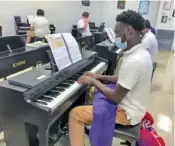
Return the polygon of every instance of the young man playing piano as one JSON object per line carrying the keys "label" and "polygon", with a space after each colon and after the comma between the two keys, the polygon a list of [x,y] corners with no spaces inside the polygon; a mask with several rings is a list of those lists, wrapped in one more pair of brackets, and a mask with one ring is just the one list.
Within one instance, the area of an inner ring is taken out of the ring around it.
{"label": "young man playing piano", "polygon": [[[91,146],[112,146],[112,141],[115,123],[125,125],[135,125],[140,123],[145,114],[148,95],[150,91],[151,84],[152,64],[151,58],[149,53],[141,42],[140,34],[144,27],[144,20],[140,14],[132,10],[128,10],[117,16],[116,21],[115,32],[117,37],[121,37],[121,43],[127,42],[127,49],[124,53],[124,57],[123,62],[120,69],[118,77],[114,76],[101,75],[99,74],[85,73],[78,81],[79,83],[84,84],[90,85],[95,87],[96,92],[95,96],[93,100],[93,105],[81,106],[75,108],[70,112],[69,123],[69,134],[70,138],[71,146],[84,146],[84,125],[91,125],[90,136],[89,134]],[[112,84],[105,85],[99,81],[106,81]]]}

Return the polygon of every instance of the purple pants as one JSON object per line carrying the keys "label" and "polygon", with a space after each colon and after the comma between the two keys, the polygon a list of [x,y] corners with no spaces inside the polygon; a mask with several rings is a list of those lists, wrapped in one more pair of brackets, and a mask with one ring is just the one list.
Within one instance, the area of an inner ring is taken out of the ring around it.
{"label": "purple pants", "polygon": [[[114,102],[108,99],[101,93],[97,90],[93,101],[93,119],[89,135],[91,146],[112,146],[112,141],[114,133],[115,123],[117,106]],[[107,86],[112,89],[114,89],[116,88],[116,84],[108,84]]]}

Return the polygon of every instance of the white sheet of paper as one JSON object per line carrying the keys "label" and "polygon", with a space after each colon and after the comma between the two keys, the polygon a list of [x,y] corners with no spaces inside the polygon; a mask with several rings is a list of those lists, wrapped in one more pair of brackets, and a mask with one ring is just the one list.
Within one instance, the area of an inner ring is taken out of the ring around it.
{"label": "white sheet of paper", "polygon": [[115,41],[115,39],[113,38],[111,33],[110,32],[109,28],[105,28],[105,30],[107,34],[108,37],[113,44]]}
{"label": "white sheet of paper", "polygon": [[59,70],[61,70],[67,67],[72,64],[71,60],[70,60],[68,52],[64,41],[61,35],[62,34],[51,34],[53,35],[49,35],[46,37],[51,48],[51,50],[53,54],[53,56],[55,60],[57,66]]}
{"label": "white sheet of paper", "polygon": [[63,38],[64,38],[68,48],[72,62],[74,63],[80,60],[82,60],[82,57],[78,44],[75,39],[72,35],[73,34],[67,33],[63,33],[62,36],[63,34]]}
{"label": "white sheet of paper", "polygon": [[115,39],[115,34],[111,27],[109,27],[109,31],[111,32],[113,38]]}

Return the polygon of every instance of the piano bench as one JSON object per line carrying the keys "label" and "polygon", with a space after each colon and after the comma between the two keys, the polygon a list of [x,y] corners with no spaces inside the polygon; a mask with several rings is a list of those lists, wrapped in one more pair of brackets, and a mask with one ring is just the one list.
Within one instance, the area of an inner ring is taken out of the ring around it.
{"label": "piano bench", "polygon": [[[114,137],[124,140],[126,140],[126,142],[119,143],[122,145],[131,146],[136,146],[136,143],[140,136],[140,131],[141,125],[140,123],[134,126],[125,126],[116,124],[115,127],[114,133]],[[89,126],[86,126],[85,128],[85,132],[88,136],[89,134],[89,128],[90,130]]]}
{"label": "piano bench", "polygon": [[31,43],[38,41],[43,41],[41,42],[47,43],[47,42],[46,38],[33,37],[31,40]]}
{"label": "piano bench", "polygon": [[47,42],[46,38],[45,37],[43,38],[36,37],[34,38],[36,42],[37,41]]}
{"label": "piano bench", "polygon": [[114,132],[114,137],[119,138],[123,140],[126,140],[126,143],[120,143],[128,146],[136,146],[136,143],[140,136],[140,131],[141,125],[140,123],[134,126],[125,126],[116,124]]}

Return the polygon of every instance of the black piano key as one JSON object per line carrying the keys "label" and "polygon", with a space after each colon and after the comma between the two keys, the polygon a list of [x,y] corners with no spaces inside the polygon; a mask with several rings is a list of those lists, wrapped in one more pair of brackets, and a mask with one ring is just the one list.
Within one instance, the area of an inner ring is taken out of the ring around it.
{"label": "black piano key", "polygon": [[65,90],[65,89],[58,86],[59,87],[56,87],[57,90],[61,92],[64,92]]}
{"label": "black piano key", "polygon": [[42,100],[46,102],[50,102],[54,100],[52,98],[41,96],[43,97],[39,99]]}
{"label": "black piano key", "polygon": [[58,93],[54,92],[51,92],[50,96],[57,97],[59,93],[57,92]]}
{"label": "black piano key", "polygon": [[70,85],[68,84],[63,83],[59,85],[59,87],[66,88],[70,87]]}
{"label": "black piano key", "polygon": [[47,105],[47,103],[43,101],[41,101],[35,100],[37,101],[33,101],[35,102],[43,105]]}
{"label": "black piano key", "polygon": [[66,83],[69,83],[71,85],[75,83],[75,81],[70,80],[66,80],[65,84]]}
{"label": "black piano key", "polygon": [[77,76],[78,77],[79,76],[80,77],[85,73],[76,73],[75,76]]}
{"label": "black piano key", "polygon": [[55,98],[56,97],[58,96],[58,93],[50,91],[44,95],[48,95]]}
{"label": "black piano key", "polygon": [[58,95],[54,97],[54,98],[60,95],[62,93],[59,91],[55,88],[55,89],[50,90]]}
{"label": "black piano key", "polygon": [[82,76],[80,75],[75,74],[73,77],[78,79],[79,78]]}
{"label": "black piano key", "polygon": [[72,77],[67,80],[77,81],[77,80],[79,77],[78,78],[73,76],[74,77]]}
{"label": "black piano key", "polygon": [[[62,83],[64,85],[69,85],[70,86],[72,84],[65,81],[66,82]],[[60,84],[60,85],[61,85],[62,84]]]}

